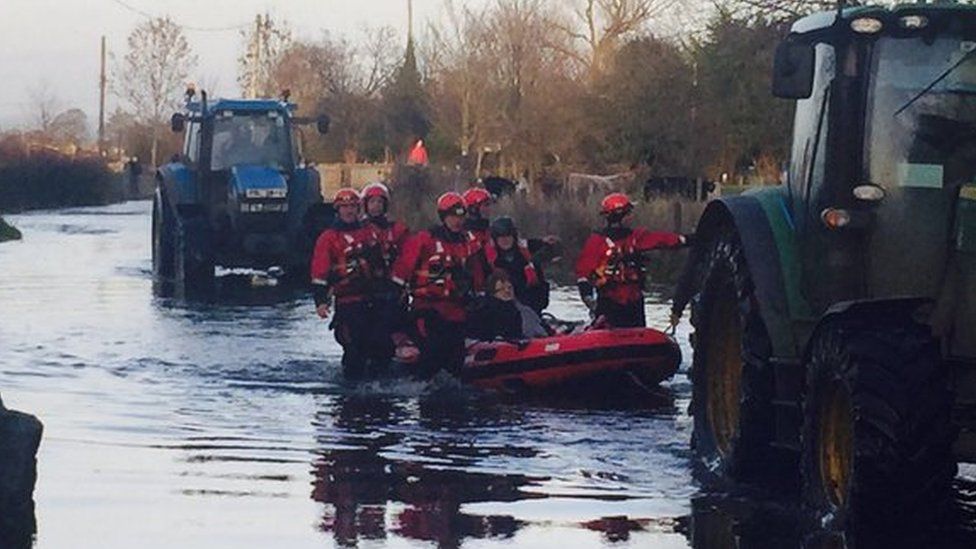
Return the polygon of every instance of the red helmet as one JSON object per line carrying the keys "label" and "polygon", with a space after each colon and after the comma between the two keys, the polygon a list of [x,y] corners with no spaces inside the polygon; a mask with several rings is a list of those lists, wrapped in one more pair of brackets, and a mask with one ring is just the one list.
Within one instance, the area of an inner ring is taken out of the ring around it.
{"label": "red helmet", "polygon": [[605,216],[616,215],[624,215],[630,212],[634,206],[628,196],[622,193],[612,193],[605,197],[601,203],[601,214]]}
{"label": "red helmet", "polygon": [[383,197],[388,203],[390,199],[390,192],[387,186],[380,182],[374,182],[363,188],[362,193],[363,200],[367,200],[374,197]]}
{"label": "red helmet", "polygon": [[466,207],[469,209],[479,208],[483,205],[492,201],[492,197],[484,188],[471,188],[464,192],[463,197]]}
{"label": "red helmet", "polygon": [[463,196],[455,192],[448,192],[441,195],[437,201],[437,209],[438,213],[442,219],[448,215],[452,215],[464,216],[466,212],[465,201]]}
{"label": "red helmet", "polygon": [[360,195],[355,189],[349,188],[341,188],[334,194],[333,203],[334,207],[347,206],[345,205],[359,206],[361,201]]}

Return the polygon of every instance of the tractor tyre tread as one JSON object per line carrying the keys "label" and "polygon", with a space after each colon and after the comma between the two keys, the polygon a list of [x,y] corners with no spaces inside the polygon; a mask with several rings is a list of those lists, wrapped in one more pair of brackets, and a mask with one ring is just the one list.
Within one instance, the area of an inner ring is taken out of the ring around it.
{"label": "tractor tyre tread", "polygon": [[[754,294],[755,289],[738,235],[731,227],[714,235],[710,242],[699,286],[701,291],[693,301],[691,322],[695,330],[693,338],[694,356],[690,375],[693,387],[691,410],[694,420],[692,446],[709,476],[721,482],[756,480],[770,473],[771,448],[769,444],[773,437],[772,380],[769,364],[771,345],[768,334],[759,313]],[[707,386],[706,371],[710,310],[723,292],[734,292],[743,333],[741,355],[743,360],[738,431],[732,441],[731,450],[724,456],[719,452],[709,425],[707,406]]]}
{"label": "tractor tyre tread", "polygon": [[[929,516],[945,498],[956,472],[956,465],[951,452],[956,429],[951,422],[952,399],[947,369],[942,361],[939,346],[928,327],[908,321],[870,319],[839,321],[818,331],[812,344],[807,373],[801,440],[801,482],[805,503],[822,518],[830,518],[849,524],[881,524],[899,517]],[[829,501],[823,489],[818,460],[818,429],[820,403],[826,383],[841,383],[850,395],[853,412],[853,461],[848,500],[841,508]]]}

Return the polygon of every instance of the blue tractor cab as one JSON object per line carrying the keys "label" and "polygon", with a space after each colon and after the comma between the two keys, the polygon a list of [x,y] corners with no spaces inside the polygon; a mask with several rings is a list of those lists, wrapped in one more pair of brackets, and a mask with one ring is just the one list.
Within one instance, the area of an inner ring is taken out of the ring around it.
{"label": "blue tractor cab", "polygon": [[157,170],[152,226],[153,272],[160,293],[184,295],[206,292],[213,288],[216,266],[228,269],[252,269],[285,273],[290,280],[307,281],[310,258],[316,237],[332,219],[331,207],[322,200],[318,173],[302,160],[300,126],[314,123],[320,133],[327,133],[330,119],[323,115],[314,119],[295,117],[295,105],[286,100],[208,100],[205,92],[197,102],[193,90],[188,90],[185,111],[172,115],[172,131],[184,133],[183,152]]}

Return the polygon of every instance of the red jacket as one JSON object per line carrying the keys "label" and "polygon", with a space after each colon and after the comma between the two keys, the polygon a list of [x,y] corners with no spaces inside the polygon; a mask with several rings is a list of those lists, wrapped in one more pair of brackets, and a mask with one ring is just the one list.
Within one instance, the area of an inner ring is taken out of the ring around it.
{"label": "red jacket", "polygon": [[681,245],[681,235],[675,233],[653,232],[641,228],[593,232],[586,242],[576,264],[576,274],[579,282],[587,282],[596,287],[600,297],[609,299],[620,304],[626,304],[641,300],[644,281],[644,271],[640,257],[641,253],[658,248],[673,248]]}
{"label": "red jacket", "polygon": [[485,276],[484,257],[475,236],[467,231],[452,233],[442,225],[428,231],[421,231],[408,239],[401,254],[393,266],[393,281],[403,286],[409,286],[415,309],[434,309],[449,321],[462,322],[466,320],[466,302],[473,292],[479,291],[484,287]]}
{"label": "red jacket", "polygon": [[389,221],[384,217],[379,219],[373,218],[368,218],[365,227],[370,231],[374,245],[378,248],[378,257],[373,257],[373,272],[375,276],[387,278],[391,276],[394,263],[402,251],[410,233],[406,225],[398,221]]}
{"label": "red jacket", "polygon": [[317,240],[311,264],[311,276],[316,295],[317,305],[330,294],[336,297],[337,302],[359,301],[368,295],[368,284],[371,277],[370,268],[367,258],[369,248],[373,245],[373,233],[359,223],[347,224],[339,222],[322,233]]}

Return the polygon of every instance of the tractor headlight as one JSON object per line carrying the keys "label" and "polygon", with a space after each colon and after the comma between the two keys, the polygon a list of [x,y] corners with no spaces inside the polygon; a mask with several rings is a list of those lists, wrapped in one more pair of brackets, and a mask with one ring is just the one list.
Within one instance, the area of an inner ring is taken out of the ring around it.
{"label": "tractor headlight", "polygon": [[850,28],[855,32],[861,34],[875,34],[881,31],[883,27],[882,21],[878,19],[870,17],[862,17],[853,20],[850,24]]}
{"label": "tractor headlight", "polygon": [[925,28],[928,24],[928,18],[922,15],[910,15],[899,18],[899,25],[904,29],[920,29]]}

